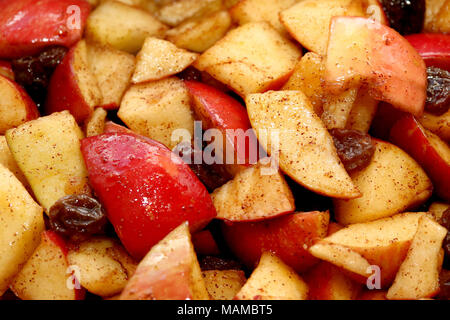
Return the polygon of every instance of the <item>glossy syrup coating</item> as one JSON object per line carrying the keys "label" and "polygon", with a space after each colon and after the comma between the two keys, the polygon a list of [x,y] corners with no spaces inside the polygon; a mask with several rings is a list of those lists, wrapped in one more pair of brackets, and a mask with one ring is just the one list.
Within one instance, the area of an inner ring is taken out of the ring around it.
{"label": "glossy syrup coating", "polygon": [[427,88],[427,98],[425,108],[425,110],[433,114],[437,115],[441,115],[445,113],[449,110],[450,106],[450,72],[439,68],[433,67],[428,67],[427,70],[428,87]]}

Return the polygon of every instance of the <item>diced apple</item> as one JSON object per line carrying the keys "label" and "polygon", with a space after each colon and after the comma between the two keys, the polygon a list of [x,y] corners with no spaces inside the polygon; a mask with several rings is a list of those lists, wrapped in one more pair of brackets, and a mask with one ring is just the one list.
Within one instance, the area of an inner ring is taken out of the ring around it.
{"label": "diced apple", "polygon": [[189,227],[187,223],[183,223],[171,232],[150,250],[138,266],[135,273],[130,280],[121,294],[120,300],[209,300],[209,295],[207,291],[196,255],[190,237]]}
{"label": "diced apple", "polygon": [[100,43],[110,45],[114,48],[132,53],[139,51],[143,44],[145,39],[150,36],[162,37],[167,29],[165,25],[160,22],[149,13],[144,10],[115,1],[108,1],[101,4],[92,12],[87,21],[86,32],[86,38]]}
{"label": "diced apple", "polygon": [[45,105],[45,109],[48,114],[65,110],[69,110],[75,118],[77,122],[81,123],[91,115],[95,107],[100,105],[102,100],[102,94],[98,86],[97,80],[89,65],[86,42],[82,40],[69,50],[62,61],[55,70],[50,81]]}
{"label": "diced apple", "polygon": [[293,43],[279,35],[277,31],[266,22],[258,22],[254,23],[248,23],[229,32],[213,46],[203,53],[195,63],[194,66],[201,71],[205,71],[218,80],[229,86],[240,95],[244,96],[249,93],[261,92],[282,86],[293,70],[297,61],[301,56],[301,52]]}
{"label": "diced apple", "polygon": [[131,77],[134,71],[135,65],[135,57],[128,53],[110,47],[97,44],[88,44],[88,56],[89,66],[97,79],[97,83],[101,93],[102,98],[99,105],[107,110],[116,109],[120,106],[121,99],[130,82]]}
{"label": "diced apple", "polygon": [[78,280],[83,288],[94,294],[104,297],[109,297],[121,292],[135,271],[137,264],[126,252],[122,246],[116,241],[112,239],[104,237],[97,237],[78,243],[70,244],[67,258],[70,264],[77,267],[80,276]]}
{"label": "diced apple", "polygon": [[250,120],[262,146],[270,156],[278,158],[280,169],[301,185],[313,191],[326,196],[346,199],[358,197],[360,193],[353,183],[338,156],[331,136],[328,132],[320,119],[315,113],[313,108],[307,97],[300,91],[270,91],[263,94],[251,94],[246,97],[246,104]]}
{"label": "diced apple", "polygon": [[399,109],[420,116],[424,108],[426,96],[427,78],[425,64],[422,58],[406,39],[394,30],[370,19],[355,17],[335,17],[331,19],[329,39],[326,56],[326,74],[325,78],[328,88],[336,92],[340,92],[363,85],[367,87],[368,92],[374,99],[387,102]]}
{"label": "diced apple", "polygon": [[340,128],[345,128],[349,118],[352,109],[357,97],[358,89],[353,88],[338,94],[333,94],[327,93],[324,95],[323,112],[321,116],[322,121],[327,128],[327,129]]}
{"label": "diced apple", "polygon": [[363,89],[359,89],[356,99],[353,105],[347,120],[346,127],[348,129],[356,130],[367,133],[369,130],[376,113],[378,105],[378,101],[377,101],[370,96],[367,91]]}
{"label": "diced apple", "polygon": [[222,224],[222,232],[227,243],[233,253],[249,268],[254,268],[260,259],[262,252],[267,251],[273,252],[288,265],[298,272],[302,272],[307,271],[319,261],[308,252],[308,248],[312,246],[317,240],[324,238],[327,234],[329,219],[329,212],[313,212],[302,212],[291,214],[276,218],[259,222],[245,222],[229,224]]}
{"label": "diced apple", "polygon": [[175,1],[171,1],[158,10],[157,14],[157,18],[164,23],[168,25],[173,27],[178,25],[186,20],[196,18],[222,9],[222,0],[177,0]]}
{"label": "diced apple", "polygon": [[0,136],[0,164],[10,170],[23,185],[24,186],[28,189],[29,187],[28,180],[27,182],[26,178],[18,166],[7,144],[6,138],[4,136]]}
{"label": "diced apple", "polygon": [[439,136],[440,138],[450,144],[450,110],[444,114],[439,116],[426,112],[425,111],[422,117],[418,118],[418,121],[428,130]]}
{"label": "diced apple", "polygon": [[211,14],[207,16],[192,20],[189,20],[172,29],[168,30],[166,33],[166,38],[177,46],[189,50],[196,52],[203,52],[208,49],[224,36],[231,26],[231,18],[228,11],[222,10]]}
{"label": "diced apple", "polygon": [[450,32],[450,0],[445,0],[445,2],[442,0],[441,5],[437,4],[435,5],[440,8],[434,14],[431,21],[427,24],[428,21],[426,21],[426,30],[431,32],[438,33],[442,33],[446,34]]}
{"label": "diced apple", "polygon": [[405,213],[399,215],[370,222],[353,224],[336,232],[329,236],[319,241],[309,249],[310,253],[317,258],[327,261],[350,272],[354,279],[365,281],[373,273],[369,268],[372,264],[380,268],[380,275],[381,286],[385,287],[392,283],[399,268],[405,258],[418,227],[420,218],[426,215],[426,213]]}
{"label": "diced apple", "polygon": [[419,163],[432,180],[435,191],[443,200],[450,201],[450,147],[438,137],[432,133],[424,129],[412,115],[408,115],[398,120],[391,130],[390,140],[405,151]]}
{"label": "diced apple", "polygon": [[132,77],[132,83],[138,83],[157,80],[176,74],[182,71],[195,61],[198,55],[177,47],[169,41],[159,39],[152,37],[147,37],[141,50],[137,56],[136,68]]}
{"label": "diced apple", "polygon": [[42,208],[36,203],[13,173],[0,163],[0,224],[2,227],[0,229],[0,297],[6,291],[13,278],[20,270],[22,266],[32,254],[34,250],[39,244],[41,232],[45,229]]}
{"label": "diced apple", "polygon": [[21,0],[9,1],[5,0],[1,2],[0,24],[2,28],[0,35],[0,58],[17,58],[36,54],[46,47],[58,45],[69,47],[81,39],[86,21],[90,11],[90,6],[86,1],[80,0]]}
{"label": "diced apple", "polygon": [[15,129],[7,131],[6,136],[7,142],[15,160],[27,179],[37,199],[47,213],[52,205],[63,196],[75,194],[90,193],[88,182],[87,172],[80,149],[80,140],[83,134],[71,115],[67,111],[57,113],[28,122]]}
{"label": "diced apple", "polygon": [[0,60],[0,75],[5,77],[13,81],[14,81],[14,74],[11,63],[8,61],[6,61]]}
{"label": "diced apple", "polygon": [[450,204],[445,203],[441,202],[433,202],[430,206],[428,210],[431,216],[432,216],[434,220],[439,222],[440,221],[443,214],[446,210],[450,208]]}
{"label": "diced apple", "polygon": [[203,276],[207,290],[213,300],[232,300],[243,286],[247,280],[243,271],[239,270],[209,270],[205,271],[201,271]]}
{"label": "diced apple", "polygon": [[136,259],[142,258],[150,249],[154,245],[163,238],[183,221],[189,221],[192,233],[205,227],[216,214],[211,198],[205,187],[185,163],[162,144],[147,138],[141,138],[135,134],[121,133],[106,133],[98,136],[83,139],[81,148],[89,173],[90,182],[97,195],[107,211],[107,215],[127,251]]}
{"label": "diced apple", "polygon": [[105,122],[107,116],[107,112],[102,108],[97,108],[86,122],[85,126],[86,136],[88,137],[97,135],[102,134],[104,130]]}
{"label": "diced apple", "polygon": [[212,234],[209,230],[204,230],[193,234],[192,237],[192,242],[194,246],[195,250],[195,252],[199,255],[216,255],[220,254],[220,251],[216,242]]}
{"label": "diced apple", "polygon": [[447,229],[439,225],[438,223],[427,217],[422,217],[419,222],[418,228],[404,261],[400,267],[394,282],[387,292],[387,298],[391,300],[394,299],[398,300],[428,298],[433,297],[439,290],[439,273],[442,262],[440,264],[440,252],[443,240],[447,234]]}
{"label": "diced apple", "polygon": [[76,270],[71,270],[67,257],[67,248],[65,242],[62,238],[52,231],[47,231],[42,233],[42,238],[40,244],[15,278],[11,285],[11,289],[21,300],[78,300],[84,298],[84,289],[77,287],[79,284],[76,275]]}
{"label": "diced apple", "polygon": [[432,183],[418,163],[402,150],[394,145],[379,140],[375,140],[375,152],[369,165],[365,168],[351,174],[352,180],[361,192],[362,196],[356,199],[344,200],[334,199],[334,210],[337,221],[345,225],[355,223],[365,222],[391,216],[417,206],[423,203],[431,196],[433,187]]}
{"label": "diced apple", "polygon": [[0,75],[0,98],[1,96],[0,105],[0,134],[4,134],[9,129],[31,120],[35,119],[39,117],[39,113],[35,104],[22,87],[6,77]]}
{"label": "diced apple", "polygon": [[257,267],[253,272],[245,284],[237,294],[236,297],[237,300],[306,300],[308,296],[308,287],[304,280],[282,261],[277,257],[271,253],[264,252]]}
{"label": "diced apple", "polygon": [[444,0],[425,0],[425,16],[424,27],[424,31],[429,32],[435,32],[434,29],[434,21],[436,20],[436,16],[438,15],[441,8],[445,4]]}
{"label": "diced apple", "polygon": [[175,129],[185,129],[193,138],[194,128],[194,119],[190,104],[190,99],[188,91],[182,80],[174,77],[164,79],[144,84],[132,85],[125,94],[122,100],[118,115],[123,122],[131,129],[137,133],[158,141],[162,143],[171,149],[181,142],[177,137],[172,137]]}
{"label": "diced apple", "polygon": [[414,34],[406,36],[406,38],[417,51],[421,56],[424,60],[427,66],[434,66],[445,70],[450,71],[450,35],[446,34]]}

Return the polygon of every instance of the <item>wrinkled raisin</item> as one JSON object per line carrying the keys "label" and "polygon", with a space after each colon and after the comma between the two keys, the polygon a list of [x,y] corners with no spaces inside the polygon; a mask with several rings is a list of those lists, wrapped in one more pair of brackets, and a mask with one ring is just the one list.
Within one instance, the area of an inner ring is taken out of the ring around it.
{"label": "wrinkled raisin", "polygon": [[427,70],[428,85],[427,90],[427,98],[426,103],[425,110],[429,112],[437,115],[441,115],[448,111],[450,107],[450,72],[439,68],[433,67],[428,67]]}
{"label": "wrinkled raisin", "polygon": [[16,82],[23,86],[30,96],[40,108],[43,104],[46,96],[46,91],[49,84],[50,78],[55,68],[60,64],[66,53],[67,49],[63,47],[51,47],[46,49],[37,55],[19,58],[12,61],[12,66],[15,76]]}
{"label": "wrinkled raisin", "polygon": [[95,199],[86,195],[71,195],[63,197],[59,200],[51,207],[49,212],[50,224],[51,229],[66,237],[72,237],[85,236],[104,233],[105,227],[108,221],[104,210],[101,204]]}
{"label": "wrinkled raisin", "polygon": [[369,164],[375,151],[374,143],[369,135],[356,130],[342,129],[336,129],[338,128],[329,130],[332,136],[337,150],[338,155],[342,162],[346,170],[350,172],[363,169]]}
{"label": "wrinkled raisin", "polygon": [[425,16],[425,0],[381,0],[383,9],[389,21],[391,27],[399,32],[399,33],[404,35],[416,33],[420,33],[423,27]]}
{"label": "wrinkled raisin", "polygon": [[445,300],[450,300],[450,270],[447,270],[443,269],[440,274],[439,281],[440,287],[440,291],[438,295],[437,296],[438,299]]}
{"label": "wrinkled raisin", "polygon": [[200,262],[201,269],[204,271],[209,270],[242,270],[243,266],[238,262],[233,260],[221,258],[213,256],[205,256]]}
{"label": "wrinkled raisin", "polygon": [[191,66],[181,72],[177,75],[180,79],[190,81],[201,81],[202,76],[201,72],[197,69]]}

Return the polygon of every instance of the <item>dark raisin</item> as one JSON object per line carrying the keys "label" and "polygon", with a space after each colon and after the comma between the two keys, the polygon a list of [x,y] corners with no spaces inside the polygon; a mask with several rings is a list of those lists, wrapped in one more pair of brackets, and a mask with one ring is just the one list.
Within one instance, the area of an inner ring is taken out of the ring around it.
{"label": "dark raisin", "polygon": [[40,53],[34,56],[23,57],[12,61],[12,66],[15,76],[16,82],[23,86],[30,96],[40,108],[42,107],[45,100],[46,92],[52,74],[55,68],[60,64],[66,53],[67,49],[63,47],[49,47]]}
{"label": "dark raisin", "polygon": [[70,195],[64,197],[59,200],[50,208],[49,215],[51,229],[62,235],[70,238],[75,237],[81,237],[96,234],[103,234],[108,221],[104,210],[101,204],[95,199],[86,195]]}
{"label": "dark raisin", "polygon": [[429,112],[437,115],[441,115],[445,113],[449,110],[450,106],[450,72],[439,68],[433,67],[428,67],[427,70],[428,85],[427,90],[427,98],[426,103],[425,110]]}
{"label": "dark raisin", "polygon": [[449,266],[450,260],[450,209],[449,207],[443,214],[440,220],[440,224],[445,227],[448,231],[446,236],[444,239],[443,243],[443,247],[445,255],[445,265]]}
{"label": "dark raisin", "polygon": [[443,300],[450,300],[450,270],[448,270],[442,269],[439,279],[440,287],[440,291],[438,295],[437,296],[438,299]]}
{"label": "dark raisin", "polygon": [[369,164],[375,151],[375,147],[371,137],[367,134],[357,130],[341,129],[330,129],[338,155],[342,162],[346,170],[350,172],[363,169]]}
{"label": "dark raisin", "polygon": [[200,262],[201,269],[205,271],[208,270],[242,270],[243,268],[242,264],[236,261],[228,259],[221,258],[213,256],[205,256]]}
{"label": "dark raisin", "polygon": [[425,16],[425,0],[381,0],[383,9],[389,21],[391,27],[396,30],[401,34],[405,35],[407,34],[420,33],[423,27]]}
{"label": "dark raisin", "polygon": [[178,77],[183,80],[192,81],[190,80],[197,81],[201,81],[202,76],[201,72],[197,69],[191,66],[190,66],[178,74]]}

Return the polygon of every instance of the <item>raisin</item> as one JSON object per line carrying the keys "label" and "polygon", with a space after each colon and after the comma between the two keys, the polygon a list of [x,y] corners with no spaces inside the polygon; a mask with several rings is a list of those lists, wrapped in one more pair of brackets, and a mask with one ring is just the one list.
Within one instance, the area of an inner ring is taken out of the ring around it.
{"label": "raisin", "polygon": [[60,199],[51,207],[49,212],[50,224],[51,229],[64,236],[71,238],[75,237],[75,238],[97,234],[104,234],[106,223],[108,222],[105,211],[100,203],[95,199],[86,195],[69,195]]}
{"label": "raisin", "polygon": [[15,76],[16,82],[23,86],[33,100],[34,100],[38,107],[42,107],[45,101],[46,93],[50,78],[55,68],[60,64],[66,53],[67,49],[63,47],[49,47],[37,55],[19,58],[12,61],[12,66]]}
{"label": "raisin", "polygon": [[428,85],[427,90],[427,98],[425,108],[425,110],[429,112],[437,115],[441,115],[445,113],[449,110],[450,106],[450,72],[439,68],[433,67],[428,67],[427,70]]}
{"label": "raisin", "polygon": [[212,270],[242,270],[243,268],[242,264],[236,261],[228,259],[221,258],[213,256],[206,256],[201,260],[200,264],[201,268],[203,271]]}
{"label": "raisin", "polygon": [[381,0],[383,9],[389,21],[391,27],[403,35],[411,34],[416,33],[420,33],[423,27],[425,16],[425,0]]}
{"label": "raisin", "polygon": [[442,269],[439,279],[440,289],[439,295],[438,293],[437,297],[438,299],[443,300],[450,300],[450,270],[448,270]]}
{"label": "raisin", "polygon": [[183,80],[192,81],[201,81],[202,76],[201,72],[197,69],[191,66],[190,66],[178,74],[178,77]]}
{"label": "raisin", "polygon": [[375,151],[375,147],[371,137],[369,135],[357,130],[341,129],[330,129],[338,155],[342,162],[346,170],[350,172],[363,169],[369,164]]}

